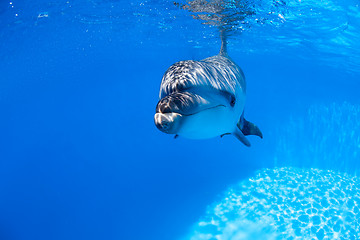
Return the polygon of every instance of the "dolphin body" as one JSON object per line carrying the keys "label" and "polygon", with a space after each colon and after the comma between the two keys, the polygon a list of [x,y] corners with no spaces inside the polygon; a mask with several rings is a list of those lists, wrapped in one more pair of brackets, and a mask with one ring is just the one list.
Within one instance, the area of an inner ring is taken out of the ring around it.
{"label": "dolphin body", "polygon": [[254,124],[248,121],[244,117],[244,109],[246,97],[246,83],[244,73],[229,57],[226,50],[226,41],[222,38],[222,46],[219,54],[200,61],[187,60],[178,62],[172,65],[165,73],[162,79],[159,96],[160,99],[156,107],[156,113],[154,117],[156,127],[161,131],[165,133],[192,139],[203,139],[232,134],[244,144],[250,147],[250,143],[245,135],[256,135],[262,138],[263,136],[259,128]]}

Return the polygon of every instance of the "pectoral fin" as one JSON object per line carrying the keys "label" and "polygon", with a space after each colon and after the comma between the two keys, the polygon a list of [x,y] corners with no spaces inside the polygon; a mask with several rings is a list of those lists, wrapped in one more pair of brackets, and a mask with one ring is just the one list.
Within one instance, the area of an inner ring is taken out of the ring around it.
{"label": "pectoral fin", "polygon": [[259,138],[263,138],[263,135],[259,128],[253,123],[248,121],[244,118],[244,113],[243,113],[237,125],[238,127],[245,136],[251,135],[255,135],[261,137]]}
{"label": "pectoral fin", "polygon": [[236,128],[234,132],[233,131],[233,135],[245,145],[249,147],[251,146],[250,142],[249,141],[245,136],[242,131],[241,132],[239,128]]}

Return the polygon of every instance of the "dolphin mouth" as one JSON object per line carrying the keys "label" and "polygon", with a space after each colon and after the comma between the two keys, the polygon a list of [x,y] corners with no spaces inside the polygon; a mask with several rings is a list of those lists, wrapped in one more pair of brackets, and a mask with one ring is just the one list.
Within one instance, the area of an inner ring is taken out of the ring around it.
{"label": "dolphin mouth", "polygon": [[190,116],[195,115],[201,112],[217,108],[222,107],[226,108],[226,106],[222,104],[220,104],[218,105],[202,109],[193,113],[190,113],[186,114],[178,112],[173,112],[176,113],[181,114],[183,116]]}
{"label": "dolphin mouth", "polygon": [[227,108],[226,99],[220,98],[220,99],[212,95],[206,94],[202,94],[202,96],[196,93],[188,92],[177,92],[163,98],[159,101],[156,107],[156,113],[164,113],[162,114],[170,113],[174,113],[179,114],[183,116],[189,116],[197,114],[201,112],[221,107]]}
{"label": "dolphin mouth", "polygon": [[226,107],[225,105],[221,104],[214,106],[205,108],[195,112],[186,114],[181,113],[177,112],[166,112],[168,113],[157,112],[154,117],[155,124],[157,128],[161,131],[165,133],[172,134],[176,134],[179,129],[179,127],[181,123],[183,117],[192,116],[205,111],[222,107]]}

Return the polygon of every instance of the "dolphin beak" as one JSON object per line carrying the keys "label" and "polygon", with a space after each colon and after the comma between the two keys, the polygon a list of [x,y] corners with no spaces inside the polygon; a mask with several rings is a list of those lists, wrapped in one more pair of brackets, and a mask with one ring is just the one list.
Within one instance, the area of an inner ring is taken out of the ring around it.
{"label": "dolphin beak", "polygon": [[161,131],[165,133],[172,134],[176,134],[178,131],[180,124],[182,116],[181,114],[175,113],[156,113],[154,117],[155,124],[157,128]]}

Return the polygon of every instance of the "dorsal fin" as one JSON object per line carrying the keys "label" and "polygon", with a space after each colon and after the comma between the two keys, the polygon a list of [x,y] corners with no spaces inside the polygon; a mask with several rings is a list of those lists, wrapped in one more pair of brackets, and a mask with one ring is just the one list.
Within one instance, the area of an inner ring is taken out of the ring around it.
{"label": "dorsal fin", "polygon": [[221,48],[219,54],[220,55],[226,57],[228,57],[227,48],[227,39],[226,34],[224,29],[220,29],[221,46]]}

